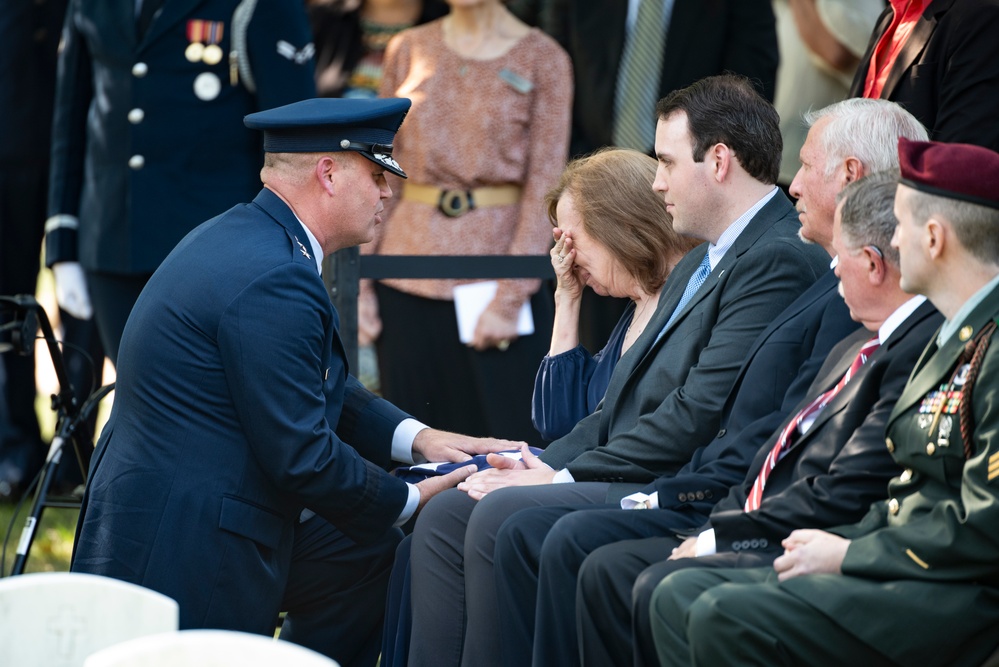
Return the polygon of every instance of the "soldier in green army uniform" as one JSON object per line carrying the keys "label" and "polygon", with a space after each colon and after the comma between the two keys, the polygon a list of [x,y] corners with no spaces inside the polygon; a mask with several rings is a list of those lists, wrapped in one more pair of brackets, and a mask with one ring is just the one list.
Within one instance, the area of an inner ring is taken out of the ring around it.
{"label": "soldier in green army uniform", "polygon": [[901,177],[894,206],[899,222],[892,243],[900,251],[903,290],[926,295],[947,320],[922,355],[888,422],[886,444],[904,471],[890,482],[887,499],[874,504],[862,522],[826,531],[798,529],[782,542],[786,552],[769,568],[738,570],[683,569],[663,579],[654,593],[651,609],[657,651],[662,665],[782,664],[789,665],[980,665],[999,644],[999,346],[995,343],[999,305],[999,153],[971,145],[903,140],[899,142]]}

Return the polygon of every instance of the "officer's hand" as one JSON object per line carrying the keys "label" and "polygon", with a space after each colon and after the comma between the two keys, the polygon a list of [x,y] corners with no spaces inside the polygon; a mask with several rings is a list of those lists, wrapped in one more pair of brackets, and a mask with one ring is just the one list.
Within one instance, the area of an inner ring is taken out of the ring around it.
{"label": "officer's hand", "polygon": [[478,438],[427,428],[419,432],[414,440],[412,448],[414,455],[422,456],[424,460],[434,462],[462,462],[471,459],[474,455],[518,449],[526,443],[492,438]]}
{"label": "officer's hand", "polygon": [[851,541],[847,539],[825,531],[814,529],[800,529],[794,531],[781,543],[785,550],[784,554],[775,560],[773,566],[778,575],[778,579],[782,581],[806,574],[842,574],[841,567]]}
{"label": "officer's hand", "polygon": [[92,317],[93,311],[88,292],[86,281],[82,267],[78,262],[60,262],[53,265],[52,269],[55,277],[55,289],[57,302],[61,308],[71,315],[82,320],[87,320]]}
{"label": "officer's hand", "polygon": [[415,485],[419,491],[420,495],[420,499],[417,511],[418,513],[432,497],[440,492],[454,487],[477,470],[476,465],[469,465],[453,471],[445,475],[430,477],[420,482]]}

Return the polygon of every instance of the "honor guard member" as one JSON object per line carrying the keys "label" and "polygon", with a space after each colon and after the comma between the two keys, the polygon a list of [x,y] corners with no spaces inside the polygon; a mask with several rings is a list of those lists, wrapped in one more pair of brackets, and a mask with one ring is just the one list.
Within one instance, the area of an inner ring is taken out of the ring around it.
{"label": "honor guard member", "polygon": [[329,655],[344,665],[376,664],[386,588],[400,526],[433,494],[464,479],[472,466],[410,486],[385,471],[394,461],[463,461],[482,453],[515,447],[520,443],[466,437],[428,429],[386,401],[371,394],[349,373],[337,329],[338,319],[319,272],[324,255],[371,239],[390,191],[384,172],[405,175],[392,156],[393,137],[411,103],[406,99],[313,99],[246,116],[246,126],[264,131],[263,188],[251,203],[238,205],[189,232],[154,273],[136,303],[123,335],[113,411],[97,446],[81,513],[72,570],[114,577],[159,591],[179,601],[181,628],[221,628],[272,635],[279,611],[287,611],[281,637]]}
{"label": "honor guard member", "polygon": [[823,531],[798,529],[782,542],[786,552],[775,561],[773,570],[684,570],[668,576],[658,586],[650,609],[661,664],[980,665],[999,644],[999,345],[995,341],[999,304],[999,154],[979,146],[903,140],[899,141],[901,176],[894,203],[898,224],[892,243],[900,252],[902,289],[925,295],[947,319],[935,339],[926,348],[888,420],[886,446],[904,470],[888,484],[888,499],[875,503],[861,523]]}
{"label": "honor guard member", "polygon": [[247,114],[315,96],[312,37],[302,3],[281,0],[70,0],[62,37],[53,132],[45,262],[54,268],[58,303],[71,314],[84,318],[95,316],[106,352],[115,363],[122,330],[134,301],[151,274],[182,237],[202,221],[239,202],[251,199],[258,188],[262,154],[259,135],[238,122]]}

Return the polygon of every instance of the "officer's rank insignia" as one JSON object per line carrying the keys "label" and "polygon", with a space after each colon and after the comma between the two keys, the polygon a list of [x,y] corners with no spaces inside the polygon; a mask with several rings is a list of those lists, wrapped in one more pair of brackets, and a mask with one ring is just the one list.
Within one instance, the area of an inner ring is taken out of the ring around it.
{"label": "officer's rank insignia", "polygon": [[991,455],[988,460],[987,480],[992,481],[995,477],[999,476],[999,452],[998,452]]}
{"label": "officer's rank insignia", "polygon": [[315,53],[315,47],[312,42],[308,43],[301,50],[295,48],[295,46],[284,40],[279,40],[276,45],[277,53],[289,60],[299,65],[303,64],[311,60]]}
{"label": "officer's rank insignia", "polygon": [[224,22],[193,19],[188,21],[186,31],[189,44],[185,50],[185,58],[192,63],[202,62],[210,66],[220,63],[223,57],[223,53],[220,45],[224,32]]}
{"label": "officer's rank insignia", "polygon": [[302,254],[308,259],[312,259],[304,244],[300,242],[296,235],[295,240],[299,247]]}

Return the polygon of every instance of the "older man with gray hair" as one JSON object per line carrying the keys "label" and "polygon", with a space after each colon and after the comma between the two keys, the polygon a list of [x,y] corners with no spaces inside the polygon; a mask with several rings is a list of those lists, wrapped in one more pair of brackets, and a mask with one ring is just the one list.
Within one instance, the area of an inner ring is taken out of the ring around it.
{"label": "older man with gray hair", "polygon": [[673,573],[657,587],[652,601],[656,647],[662,664],[979,665],[996,648],[999,623],[999,540],[994,529],[999,516],[999,415],[997,397],[996,323],[999,311],[999,154],[977,146],[900,140],[901,174],[894,205],[898,223],[892,244],[899,251],[902,289],[925,296],[947,319],[922,355],[888,420],[884,445],[904,470],[888,485],[888,497],[874,504],[860,522],[824,530],[795,530],[783,541],[784,553],[771,567],[734,571],[690,571]]}
{"label": "older man with gray hair", "polygon": [[[759,371],[753,361],[745,365],[729,396],[720,431],[691,462],[675,474],[662,477],[645,489],[645,495],[624,499],[623,507],[650,507],[661,511],[638,514],[607,506],[569,512],[551,508],[527,509],[519,512],[502,527],[497,538],[496,563],[506,582],[499,592],[503,636],[519,638],[505,643],[509,664],[524,663],[533,650],[533,663],[566,662],[579,643],[584,664],[631,663],[634,627],[647,628],[648,596],[658,579],[653,579],[641,597],[632,593],[642,570],[665,559],[675,545],[675,534],[701,528],[732,486],[740,484],[755,455],[805,397],[831,349],[857,328],[837,292],[837,277],[830,270],[779,316],[765,334],[772,340],[788,340],[786,355],[803,355],[790,378],[778,380],[777,361],[766,382],[742,381]],[[925,139],[927,131],[905,110],[893,102],[860,99],[837,103],[808,115],[812,126],[802,153],[802,166],[791,187],[799,200],[799,216],[807,233],[804,240],[817,242],[833,257],[833,216],[836,196],[845,186],[874,171],[898,167],[897,154],[890,150],[900,135]],[[753,398],[772,391],[785,397],[779,409],[749,420],[735,419],[751,409]],[[638,642],[638,662],[656,662],[650,635]],[[720,542],[719,551],[732,550]]]}

